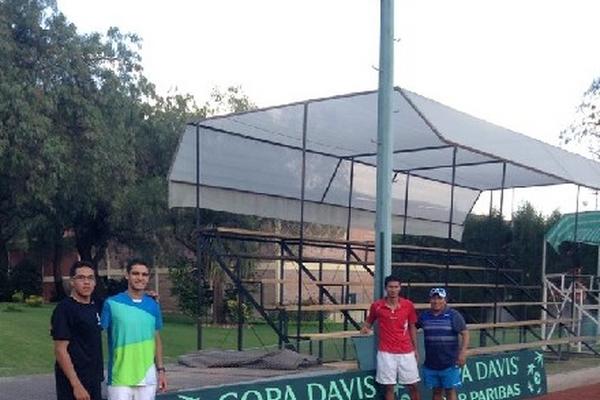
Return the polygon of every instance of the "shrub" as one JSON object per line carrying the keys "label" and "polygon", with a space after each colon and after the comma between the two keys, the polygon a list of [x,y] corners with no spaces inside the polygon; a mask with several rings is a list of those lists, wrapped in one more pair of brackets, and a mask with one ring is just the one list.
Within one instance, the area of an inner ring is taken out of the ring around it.
{"label": "shrub", "polygon": [[[231,323],[238,323],[238,303],[237,299],[230,299],[225,301],[227,320]],[[243,321],[247,323],[252,316],[252,307],[247,304],[243,302],[241,303]]]}
{"label": "shrub", "polygon": [[41,307],[43,303],[43,299],[41,296],[37,295],[29,295],[25,300],[25,304],[26,304],[30,307]]}
{"label": "shrub", "polygon": [[[179,309],[185,314],[191,316],[197,316],[198,312],[198,274],[194,263],[181,263],[177,265],[169,268],[169,275],[172,283],[171,294],[177,296]],[[212,303],[212,290],[205,284],[203,291],[204,296],[203,303],[204,309],[203,314],[206,315],[206,312],[210,307]]]}
{"label": "shrub", "polygon": [[16,291],[12,294],[11,299],[11,301],[14,303],[23,303],[25,298],[24,293],[21,291]]}
{"label": "shrub", "polygon": [[25,297],[31,295],[39,295],[42,290],[42,279],[40,266],[28,259],[25,259],[19,263],[11,270],[10,279],[11,286],[13,290],[22,292]]}

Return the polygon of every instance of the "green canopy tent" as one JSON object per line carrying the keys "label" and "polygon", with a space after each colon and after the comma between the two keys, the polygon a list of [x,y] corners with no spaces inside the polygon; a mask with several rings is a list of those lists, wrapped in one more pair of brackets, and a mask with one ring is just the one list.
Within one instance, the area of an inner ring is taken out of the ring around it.
{"label": "green canopy tent", "polygon": [[549,244],[558,252],[560,244],[566,241],[587,244],[596,246],[600,246],[600,211],[594,211],[590,212],[582,212],[577,214],[566,214],[545,234],[545,242]]}
{"label": "green canopy tent", "polygon": [[[577,212],[573,214],[566,214],[553,226],[548,231],[544,236],[542,275],[544,280],[543,295],[545,306],[547,309],[548,290],[546,266],[547,243],[558,253],[560,245],[564,242],[582,243],[598,247],[598,256],[596,276],[588,285],[590,289],[599,284],[598,277],[600,277],[600,211],[591,211],[589,212]],[[600,321],[600,303],[599,303],[596,316],[596,321]],[[596,324],[596,335],[600,335],[600,324]],[[546,312],[542,311],[542,319],[546,319]],[[543,336],[546,337],[544,324],[542,327]],[[578,319],[581,324],[582,315]],[[582,330],[580,325],[578,331]],[[571,279],[576,279],[574,275]]]}

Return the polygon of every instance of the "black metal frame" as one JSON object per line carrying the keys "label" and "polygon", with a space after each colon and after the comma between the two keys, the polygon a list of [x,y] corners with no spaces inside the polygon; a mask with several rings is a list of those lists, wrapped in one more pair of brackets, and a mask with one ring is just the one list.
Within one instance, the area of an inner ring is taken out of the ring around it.
{"label": "black metal frame", "polygon": [[[435,150],[452,149],[452,164],[433,165],[406,169],[394,169],[394,179],[399,173],[406,176],[404,207],[403,215],[395,215],[403,218],[402,234],[406,235],[409,218],[430,222],[448,224],[446,266],[444,282],[448,286],[450,274],[451,243],[454,226],[463,226],[454,222],[454,205],[455,188],[459,187],[476,191],[480,194],[483,190],[456,183],[457,167],[476,167],[481,165],[502,163],[502,180],[500,188],[500,212],[502,213],[508,161],[486,153],[455,143],[449,143],[400,88],[395,88],[431,130],[445,144],[408,149],[396,150],[393,154],[402,154]],[[376,165],[360,158],[374,157],[377,153],[363,153],[348,155],[338,155],[307,148],[309,104],[333,98],[306,101],[285,106],[303,106],[302,141],[301,147],[258,138],[208,125],[199,121],[187,124],[196,127],[196,210],[197,250],[196,259],[198,270],[198,293],[199,301],[198,310],[197,347],[202,349],[202,324],[204,276],[201,264],[203,251],[206,251],[200,230],[200,187],[205,185],[201,184],[200,173],[200,129],[230,135],[265,144],[301,151],[302,163],[300,186],[300,199],[290,198],[300,202],[300,221],[298,251],[298,300],[296,328],[296,347],[299,348],[302,333],[301,329],[302,299],[302,278],[305,273],[312,281],[317,279],[303,264],[305,239],[304,234],[305,227],[304,212],[306,202],[316,202],[305,198],[306,180],[306,154],[313,154],[337,159],[337,163],[318,203],[325,203],[326,197],[343,161],[350,161],[351,167],[347,209],[346,239],[349,243],[352,220],[352,209],[374,212],[352,206],[352,198],[354,182],[354,164],[376,167]],[[410,176],[450,185],[450,205],[448,221],[441,221],[420,217],[409,217],[408,211]],[[239,269],[236,274],[229,277],[235,282],[239,292],[239,307],[244,298],[253,303],[259,312],[267,317],[261,306],[242,285]],[[457,153],[459,148],[491,158],[485,161],[457,163]],[[422,171],[451,168],[452,172],[450,182],[425,176],[417,172]],[[286,253],[295,257],[289,245],[282,240],[280,248],[279,278],[283,280],[285,273],[283,257]],[[350,245],[346,243],[346,283],[349,279],[351,259],[363,262]],[[511,161],[516,166],[550,177],[559,181],[552,184],[569,183],[562,178]],[[319,286],[319,297],[321,302],[325,296],[335,303],[337,301],[324,286]],[[278,334],[280,344],[290,345],[288,338],[281,329],[273,324],[273,328]],[[494,291],[494,305],[500,298],[498,282],[500,271],[496,263],[496,287]],[[344,330],[350,322],[354,327],[358,326],[347,311],[343,311],[344,315]],[[279,283],[279,304],[283,302],[284,283]],[[344,304],[349,301],[349,285],[345,286]],[[210,254],[216,257],[218,264],[225,269],[226,267],[213,250]],[[368,95],[373,91],[333,97],[340,98],[363,94]],[[264,193],[250,192],[256,194],[284,198],[286,197]],[[372,274],[373,272],[364,260],[364,268]],[[497,322],[497,307],[494,306],[494,322]],[[239,348],[243,345],[239,328]],[[322,264],[319,270],[319,277],[322,277]],[[490,202],[490,216],[492,208],[492,196]],[[490,193],[499,188],[489,188]],[[344,359],[346,354],[346,348],[344,344]],[[322,330],[322,318],[319,324]]]}

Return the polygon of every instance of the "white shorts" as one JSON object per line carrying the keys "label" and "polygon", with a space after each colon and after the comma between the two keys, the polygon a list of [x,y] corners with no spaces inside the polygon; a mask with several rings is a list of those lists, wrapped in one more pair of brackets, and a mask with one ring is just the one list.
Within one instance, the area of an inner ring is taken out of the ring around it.
{"label": "white shorts", "polygon": [[154,400],[156,395],[156,385],[147,385],[143,386],[107,386],[108,400]]}
{"label": "white shorts", "polygon": [[377,357],[376,380],[379,384],[388,385],[394,385],[398,383],[400,384],[407,385],[416,383],[420,381],[417,361],[414,352],[402,354],[397,354],[379,351],[378,350]]}

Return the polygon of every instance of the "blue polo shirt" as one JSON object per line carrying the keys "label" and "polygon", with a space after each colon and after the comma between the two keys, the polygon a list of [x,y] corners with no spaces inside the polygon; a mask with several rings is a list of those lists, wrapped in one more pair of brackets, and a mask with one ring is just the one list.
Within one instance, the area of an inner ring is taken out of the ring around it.
{"label": "blue polo shirt", "polygon": [[434,315],[431,310],[424,311],[419,316],[417,327],[423,329],[425,349],[426,352],[424,366],[430,369],[437,370],[442,370],[456,365],[459,352],[459,333],[466,329],[466,324],[464,319],[460,313],[453,309],[446,307],[440,314]]}

